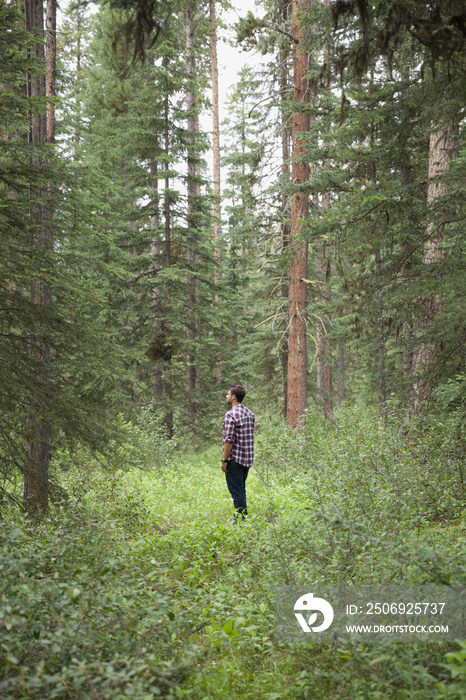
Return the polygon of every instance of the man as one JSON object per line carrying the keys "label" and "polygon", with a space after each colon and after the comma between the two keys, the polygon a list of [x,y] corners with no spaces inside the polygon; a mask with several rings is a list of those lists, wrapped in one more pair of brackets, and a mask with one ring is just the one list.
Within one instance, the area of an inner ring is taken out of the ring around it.
{"label": "man", "polygon": [[245,485],[249,470],[252,465],[254,456],[254,431],[255,419],[254,415],[242,402],[246,393],[245,389],[240,385],[234,385],[228,390],[226,401],[232,407],[225,415],[223,425],[223,449],[222,470],[225,474],[227,486],[232,497],[235,509],[235,523],[239,516],[244,520],[247,513],[247,506]]}

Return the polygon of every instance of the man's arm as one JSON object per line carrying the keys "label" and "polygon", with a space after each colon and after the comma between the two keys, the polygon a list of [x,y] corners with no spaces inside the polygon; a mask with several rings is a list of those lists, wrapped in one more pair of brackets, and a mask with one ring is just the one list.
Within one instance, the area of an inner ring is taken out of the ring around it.
{"label": "man's arm", "polygon": [[226,462],[229,458],[235,441],[236,433],[236,423],[233,417],[230,412],[226,412],[224,420],[223,441],[223,458],[221,467],[223,472],[227,473],[227,466]]}
{"label": "man's arm", "polygon": [[230,456],[233,447],[233,443],[231,442],[225,442],[223,450],[223,458],[221,467],[222,471],[226,473],[227,471],[227,463],[226,463]]}

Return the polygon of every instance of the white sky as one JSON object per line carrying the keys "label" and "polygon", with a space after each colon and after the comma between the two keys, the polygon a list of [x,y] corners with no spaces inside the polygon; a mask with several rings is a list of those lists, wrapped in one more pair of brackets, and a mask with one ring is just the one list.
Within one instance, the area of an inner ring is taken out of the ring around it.
{"label": "white sky", "polygon": [[[234,32],[231,28],[228,31],[220,29],[218,32],[218,45],[217,50],[218,56],[219,78],[220,113],[220,123],[226,117],[225,105],[228,94],[237,81],[239,72],[244,65],[257,65],[260,61],[261,57],[253,52],[245,52],[235,46],[229,45],[225,40],[227,35],[233,40],[235,39]],[[255,14],[262,15],[264,10],[256,7],[255,0],[232,0],[233,10],[221,13],[221,19],[230,27],[238,21],[240,17],[245,17],[248,11],[252,11]]]}

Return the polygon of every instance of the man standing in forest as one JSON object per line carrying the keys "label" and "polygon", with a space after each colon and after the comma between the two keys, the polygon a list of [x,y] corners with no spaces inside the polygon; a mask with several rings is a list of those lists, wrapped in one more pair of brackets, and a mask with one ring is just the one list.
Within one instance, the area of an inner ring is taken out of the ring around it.
{"label": "man standing in forest", "polygon": [[225,474],[227,486],[232,497],[235,509],[235,523],[239,516],[244,520],[247,513],[247,506],[245,485],[249,470],[252,465],[254,456],[254,431],[255,419],[254,415],[242,402],[246,393],[245,389],[240,385],[234,385],[229,388],[226,399],[231,408],[225,415],[223,425],[223,449],[222,470]]}

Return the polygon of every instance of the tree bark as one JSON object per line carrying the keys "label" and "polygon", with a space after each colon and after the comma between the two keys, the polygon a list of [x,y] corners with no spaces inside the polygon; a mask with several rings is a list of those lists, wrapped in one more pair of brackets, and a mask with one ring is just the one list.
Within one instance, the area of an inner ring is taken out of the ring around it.
{"label": "tree bark", "polygon": [[307,54],[304,42],[304,30],[302,24],[303,17],[309,5],[308,0],[292,0],[292,34],[295,40],[293,44],[293,99],[295,106],[292,128],[292,181],[296,189],[291,201],[291,221],[290,240],[292,248],[292,264],[289,289],[288,329],[289,337],[288,360],[288,395],[287,424],[294,428],[300,426],[307,404],[307,290],[308,244],[302,239],[308,217],[308,195],[301,186],[307,182],[309,174],[309,166],[306,160],[305,134],[309,129],[309,119],[306,109],[309,98],[306,76],[307,68]]}
{"label": "tree bark", "polygon": [[[280,78],[281,100],[281,133],[282,163],[281,168],[283,189],[289,185],[290,179],[290,131],[289,116],[286,109],[289,100],[288,89],[289,91],[288,61],[290,50],[284,47],[280,50],[280,59],[281,69]],[[287,419],[288,405],[288,328],[284,334],[279,350],[283,382],[283,410],[285,419]],[[287,249],[290,242],[290,227],[289,223],[290,211],[290,204],[289,195],[283,191],[281,197],[281,243],[282,255]],[[288,274],[284,272],[283,282],[279,289],[279,295],[284,299],[288,299],[289,291],[289,279]],[[281,7],[282,21],[287,22],[288,1],[284,0]]]}
{"label": "tree bark", "polygon": [[[415,410],[420,411],[427,402],[434,386],[434,380],[432,374],[432,367],[437,357],[439,348],[438,344],[429,337],[429,332],[434,321],[440,312],[439,299],[437,294],[430,294],[422,301],[422,314],[417,335],[419,339],[414,355],[414,372],[416,376],[414,386],[414,402]],[[436,202],[445,193],[445,186],[441,179],[455,156],[454,137],[458,127],[457,121],[453,119],[445,124],[432,123],[429,148],[429,159],[427,197],[427,205],[432,211]],[[436,263],[443,257],[441,239],[434,235],[435,227],[431,222],[427,228],[427,238],[423,253],[423,265],[431,265]]]}
{"label": "tree bark", "polygon": [[[169,90],[167,85],[164,103],[164,146],[165,166],[164,189],[164,267],[168,270],[171,266],[171,206],[170,183],[170,170],[169,166],[170,150],[170,137],[169,104],[168,100]],[[163,394],[166,400],[165,415],[165,423],[169,437],[173,437],[174,429],[172,403],[173,391],[172,384],[169,373],[165,370],[162,376]],[[168,367],[170,369],[173,353],[171,339],[168,335],[169,332],[163,324],[160,330],[160,344],[163,349],[163,356]],[[170,291],[167,285],[164,291],[164,303],[165,309],[169,309],[169,301]],[[164,67],[167,67],[165,58]]]}

